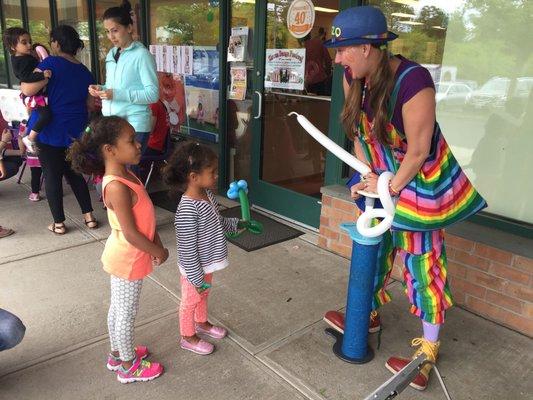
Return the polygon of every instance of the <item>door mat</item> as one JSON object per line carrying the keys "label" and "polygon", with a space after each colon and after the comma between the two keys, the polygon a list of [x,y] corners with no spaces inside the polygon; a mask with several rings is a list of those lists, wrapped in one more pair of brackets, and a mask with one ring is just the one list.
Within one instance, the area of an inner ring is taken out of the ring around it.
{"label": "door mat", "polygon": [[[253,234],[247,231],[243,233],[238,237],[233,239],[227,239],[232,243],[245,251],[249,252],[292,239],[304,234],[305,233],[276,221],[275,220],[264,215],[251,210],[251,218],[263,224],[263,233],[259,234]],[[230,217],[241,218],[241,208],[238,206],[227,209],[221,211],[221,215],[225,217]]]}
{"label": "door mat", "polygon": [[175,213],[181,198],[181,193],[174,194],[170,194],[169,190],[160,191],[149,193],[149,195],[152,200],[153,204],[164,209],[169,211]]}

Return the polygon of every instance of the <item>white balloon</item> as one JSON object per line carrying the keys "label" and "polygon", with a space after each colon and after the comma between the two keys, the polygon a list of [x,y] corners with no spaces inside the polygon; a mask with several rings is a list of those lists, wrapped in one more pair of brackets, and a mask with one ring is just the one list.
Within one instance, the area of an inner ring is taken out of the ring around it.
{"label": "white balloon", "polygon": [[323,146],[341,160],[359,172],[363,175],[370,173],[371,169],[365,164],[331,140],[319,130],[305,117],[295,112],[292,112],[287,115],[296,115],[299,123],[309,134]]}
{"label": "white balloon", "polygon": [[[376,237],[382,235],[391,227],[395,211],[395,202],[392,198],[389,191],[389,185],[390,181],[394,176],[393,172],[385,171],[378,178],[377,186],[378,196],[384,208],[376,209],[373,208],[374,199],[367,197],[365,210],[359,217],[357,221],[357,228],[360,233],[367,237]],[[370,168],[351,154],[335,143],[314,126],[306,117],[295,112],[292,112],[287,115],[296,115],[299,123],[313,138],[342,161],[354,169],[358,171],[361,175],[365,175],[371,172]],[[371,223],[374,218],[382,218],[382,221],[372,228]]]}

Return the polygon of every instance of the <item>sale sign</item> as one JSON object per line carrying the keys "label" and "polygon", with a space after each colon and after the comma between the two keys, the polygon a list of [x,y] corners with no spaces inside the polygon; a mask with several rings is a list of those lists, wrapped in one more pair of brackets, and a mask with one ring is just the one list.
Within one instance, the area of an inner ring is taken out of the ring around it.
{"label": "sale sign", "polygon": [[287,26],[290,33],[297,38],[303,38],[312,31],[315,19],[315,11],[314,6],[311,0],[294,0],[290,6],[287,15]]}

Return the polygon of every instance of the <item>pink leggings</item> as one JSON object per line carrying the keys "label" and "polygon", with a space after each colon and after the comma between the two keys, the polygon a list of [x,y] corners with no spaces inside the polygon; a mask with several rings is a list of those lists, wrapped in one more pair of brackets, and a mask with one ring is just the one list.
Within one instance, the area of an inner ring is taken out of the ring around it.
{"label": "pink leggings", "polygon": [[[179,309],[179,314],[180,332],[181,336],[190,337],[196,335],[195,327],[195,323],[205,323],[207,320],[207,301],[210,290],[209,289],[200,294],[199,294],[194,286],[189,282],[185,276],[181,276],[181,301]],[[212,280],[212,274],[205,274],[204,281],[211,284]]]}

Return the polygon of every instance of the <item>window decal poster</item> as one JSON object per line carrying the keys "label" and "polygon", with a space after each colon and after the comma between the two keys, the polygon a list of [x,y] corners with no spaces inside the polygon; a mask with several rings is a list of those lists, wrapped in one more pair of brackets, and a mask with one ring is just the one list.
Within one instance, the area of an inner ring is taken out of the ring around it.
{"label": "window decal poster", "polygon": [[265,82],[264,84],[265,88],[274,88],[300,90],[304,90],[305,62],[305,48],[303,49],[266,49],[266,55]]}

